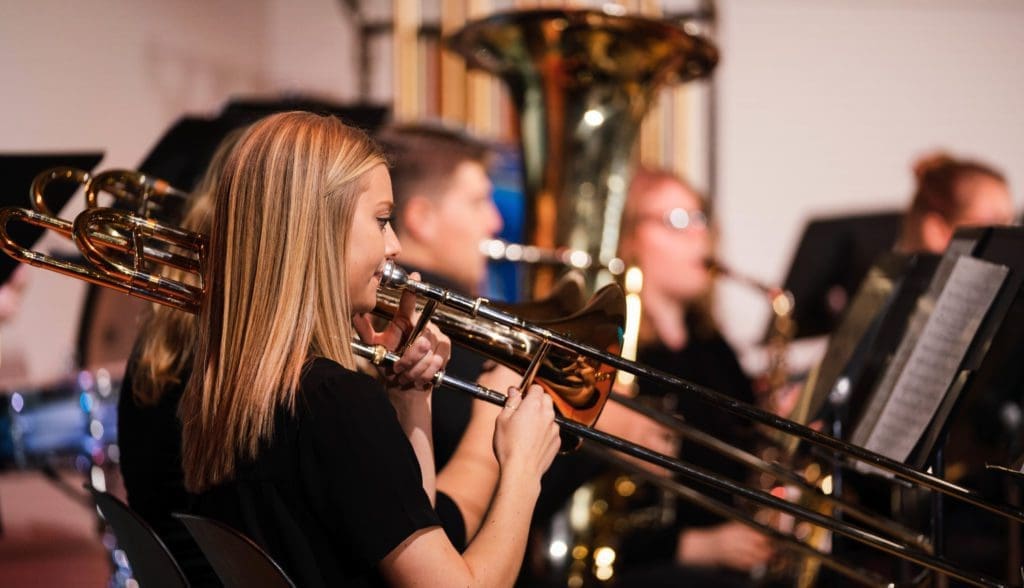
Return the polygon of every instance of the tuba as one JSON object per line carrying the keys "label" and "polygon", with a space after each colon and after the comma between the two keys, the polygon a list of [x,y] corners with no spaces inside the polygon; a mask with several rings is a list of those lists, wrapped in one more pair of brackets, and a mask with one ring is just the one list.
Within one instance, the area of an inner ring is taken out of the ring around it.
{"label": "tuba", "polygon": [[[643,118],[664,85],[708,76],[718,61],[717,49],[708,41],[668,22],[601,11],[544,9],[499,14],[471,23],[448,39],[448,47],[464,57],[470,67],[489,72],[503,79],[518,112],[526,204],[524,246],[493,240],[481,244],[481,252],[492,259],[526,261],[528,298],[545,296],[559,273],[569,268],[584,273],[588,293],[625,277],[626,265],[617,257],[622,213],[633,172],[634,148]],[[605,484],[596,481],[581,488],[577,501],[605,507],[591,517],[573,521],[575,539],[567,542],[587,546],[549,561],[572,584],[590,583],[595,562],[598,583],[611,579],[613,568],[606,561],[616,534],[624,532],[622,525],[647,526],[664,518],[663,509],[633,509],[630,499],[612,500],[619,493],[606,491]],[[627,313],[625,333],[634,333],[639,325],[639,312]],[[621,373],[620,384],[630,377]],[[619,490],[630,483],[615,484]],[[624,351],[631,347],[627,336]]]}
{"label": "tuba", "polygon": [[[632,172],[633,147],[643,118],[663,85],[706,77],[718,62],[718,52],[711,43],[667,22],[594,10],[541,9],[498,14],[470,23],[447,39],[449,48],[465,58],[469,67],[493,73],[505,82],[518,112],[527,203],[526,218],[528,244],[546,249],[567,248],[585,253],[598,262],[595,270],[587,273],[587,292],[612,281],[612,275],[602,268],[615,257],[618,245],[620,219]],[[537,266],[529,269],[533,297],[547,293],[557,274],[553,266]]]}

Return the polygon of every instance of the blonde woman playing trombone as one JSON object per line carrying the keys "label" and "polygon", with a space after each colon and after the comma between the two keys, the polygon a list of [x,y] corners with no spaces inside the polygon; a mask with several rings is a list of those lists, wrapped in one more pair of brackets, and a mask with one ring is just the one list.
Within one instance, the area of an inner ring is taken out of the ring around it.
{"label": "blonde woman playing trombone", "polygon": [[404,297],[397,319],[377,333],[364,315],[374,307],[381,266],[401,250],[390,225],[392,194],[384,160],[366,136],[333,118],[304,113],[281,113],[256,122],[241,136],[213,187],[214,208],[207,268],[208,294],[201,308],[193,371],[181,404],[183,466],[186,488],[197,495],[196,511],[233,525],[267,550],[299,585],[493,586],[512,585],[521,562],[530,517],[542,476],[560,445],[550,399],[536,388],[524,396],[513,390],[495,425],[494,450],[501,467],[500,481],[483,525],[462,555],[449,543],[432,508],[435,493],[430,421],[431,381],[448,359],[449,340],[430,326],[381,380],[358,373],[348,343],[356,331],[364,341],[394,347],[413,318],[413,298]]}

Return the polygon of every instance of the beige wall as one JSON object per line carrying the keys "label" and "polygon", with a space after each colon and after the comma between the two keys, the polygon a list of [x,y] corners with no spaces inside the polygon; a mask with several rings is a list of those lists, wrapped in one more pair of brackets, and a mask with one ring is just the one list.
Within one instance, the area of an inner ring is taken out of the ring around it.
{"label": "beige wall", "polygon": [[[232,96],[311,91],[328,98],[344,99],[355,95],[352,36],[339,3],[332,0],[203,0],[94,0],[90,2],[68,2],[61,0],[11,0],[0,5],[0,152],[91,150],[106,151],[101,168],[136,167],[165,129],[183,114],[212,115]],[[10,369],[23,357],[29,379],[36,381],[58,378],[70,365],[84,286],[72,280],[33,268],[21,316],[0,328],[5,362]],[[48,238],[46,246],[69,247],[59,239]]]}
{"label": "beige wall", "polygon": [[[989,161],[1007,172],[1019,209],[1024,185],[1024,111],[1019,104],[1024,87],[1024,34],[1024,3],[1014,0],[720,0],[720,36],[723,58],[718,74],[721,124],[719,218],[722,227],[721,256],[733,267],[770,283],[783,280],[803,223],[813,215],[905,207],[912,191],[911,160],[937,146]],[[759,297],[725,284],[722,299],[727,332],[736,342],[749,342],[763,334],[769,312]]]}

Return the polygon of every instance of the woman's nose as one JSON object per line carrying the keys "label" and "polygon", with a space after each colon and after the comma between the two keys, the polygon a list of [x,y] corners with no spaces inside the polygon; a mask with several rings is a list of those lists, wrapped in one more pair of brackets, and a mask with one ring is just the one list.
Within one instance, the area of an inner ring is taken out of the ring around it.
{"label": "woman's nose", "polygon": [[401,253],[402,248],[399,240],[390,223],[386,225],[385,240],[385,257],[395,257]]}

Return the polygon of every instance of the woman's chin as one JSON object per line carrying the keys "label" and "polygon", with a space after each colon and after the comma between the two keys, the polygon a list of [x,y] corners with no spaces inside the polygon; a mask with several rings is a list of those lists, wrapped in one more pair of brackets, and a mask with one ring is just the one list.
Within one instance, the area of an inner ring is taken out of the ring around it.
{"label": "woman's chin", "polygon": [[356,300],[352,302],[352,311],[353,315],[365,314],[373,311],[376,305],[375,293],[373,299]]}

